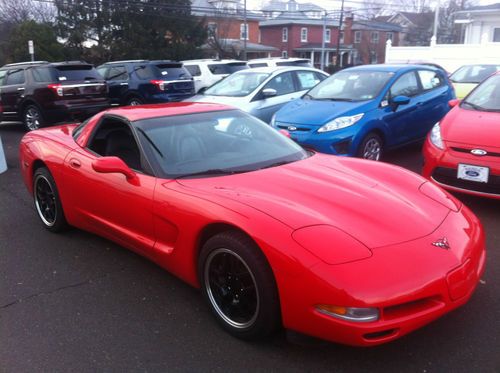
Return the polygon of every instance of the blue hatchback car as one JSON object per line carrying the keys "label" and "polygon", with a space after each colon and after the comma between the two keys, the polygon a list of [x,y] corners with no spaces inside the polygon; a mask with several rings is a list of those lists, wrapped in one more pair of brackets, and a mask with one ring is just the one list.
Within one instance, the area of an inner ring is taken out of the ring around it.
{"label": "blue hatchback car", "polygon": [[343,70],[324,80],[300,98],[284,106],[276,113],[271,122],[272,127],[287,130],[292,138],[303,146],[320,152],[348,156],[356,156],[368,159],[379,160],[384,150],[423,139],[436,122],[440,120],[449,110],[448,101],[455,98],[454,90],[443,71],[429,66],[417,65],[364,65]]}

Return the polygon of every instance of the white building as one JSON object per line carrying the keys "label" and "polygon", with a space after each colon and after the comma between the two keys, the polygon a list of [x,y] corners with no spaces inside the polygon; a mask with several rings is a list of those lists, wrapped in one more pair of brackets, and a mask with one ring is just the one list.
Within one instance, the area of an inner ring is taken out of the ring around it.
{"label": "white building", "polygon": [[500,3],[484,6],[476,6],[456,13],[455,23],[463,25],[464,31],[464,44],[475,44],[483,42],[500,42]]}

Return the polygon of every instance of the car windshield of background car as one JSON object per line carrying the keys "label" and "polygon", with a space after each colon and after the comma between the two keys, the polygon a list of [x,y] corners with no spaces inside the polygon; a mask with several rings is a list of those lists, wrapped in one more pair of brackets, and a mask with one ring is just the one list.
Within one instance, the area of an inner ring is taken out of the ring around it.
{"label": "car windshield of background car", "polygon": [[304,98],[309,99],[321,100],[354,101],[361,101],[374,99],[395,73],[390,72],[370,71],[356,71],[350,72],[346,71],[337,73],[326,79],[308,92]]}
{"label": "car windshield of background car", "polygon": [[481,82],[489,76],[494,73],[500,70],[500,65],[472,65],[470,66],[464,66],[459,69],[450,76],[450,80],[455,83],[470,83],[477,84]]}
{"label": "car windshield of background car", "polygon": [[243,97],[248,95],[254,91],[270,74],[269,73],[251,72],[245,72],[234,74],[217,83],[205,91],[204,95],[237,97]]}
{"label": "car windshield of background car", "polygon": [[148,148],[165,177],[170,178],[184,177],[188,175],[199,175],[204,173],[208,175],[223,174],[242,172],[248,172],[292,162],[307,158],[309,154],[297,144],[261,121],[247,114],[237,110],[220,111],[146,119],[135,122],[135,125],[144,136],[140,137],[144,147]]}
{"label": "car windshield of background car", "polygon": [[467,108],[471,108],[475,110],[489,111],[493,111],[500,112],[500,75],[496,75],[491,77],[484,82],[473,91],[462,103],[462,107]]}

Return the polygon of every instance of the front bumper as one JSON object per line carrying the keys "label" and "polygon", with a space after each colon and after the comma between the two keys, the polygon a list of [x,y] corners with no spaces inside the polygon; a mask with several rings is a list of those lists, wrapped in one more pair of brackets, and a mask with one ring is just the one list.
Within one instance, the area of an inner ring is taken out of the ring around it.
{"label": "front bumper", "polygon": [[[423,176],[446,189],[452,191],[496,199],[500,199],[500,148],[496,149],[484,149],[496,155],[476,156],[467,151],[468,148],[473,149],[474,147],[461,144],[456,144],[456,146],[446,146],[445,150],[438,149],[427,139],[424,145],[423,151],[424,159]],[[458,164],[467,164],[485,167],[489,167],[489,178],[487,183],[481,183],[459,179],[457,177]],[[460,151],[454,150],[455,149],[460,149]]]}
{"label": "front bumper", "polygon": [[[339,265],[316,264],[310,270],[313,274],[312,278],[288,279],[287,289],[280,289],[280,296],[288,302],[281,308],[285,327],[330,341],[357,346],[373,346],[394,340],[423,326],[466,303],[473,293],[484,271],[486,258],[484,233],[478,220],[464,205],[458,213],[451,212],[440,227],[430,235],[416,240],[392,246],[373,249],[373,255],[370,259]],[[321,313],[314,307],[319,304],[326,304],[353,307],[377,307],[381,316],[378,321],[361,323],[345,321]],[[451,247],[449,251],[431,244],[442,237],[447,237]]]}

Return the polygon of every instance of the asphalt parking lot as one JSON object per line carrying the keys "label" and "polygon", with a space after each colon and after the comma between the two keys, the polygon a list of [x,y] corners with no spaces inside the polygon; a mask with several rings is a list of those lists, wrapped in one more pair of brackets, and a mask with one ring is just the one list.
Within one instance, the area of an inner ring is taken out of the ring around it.
{"label": "asphalt parking lot", "polygon": [[[60,235],[51,234],[44,229],[36,216],[31,197],[26,191],[21,179],[18,163],[18,143],[24,132],[20,123],[1,123],[0,134],[6,154],[8,171],[0,176],[0,371],[10,372],[167,371],[276,371],[393,372],[500,372],[500,201],[459,196],[481,219],[486,230],[488,253],[486,273],[476,292],[468,304],[422,329],[392,343],[374,348],[354,348],[337,345],[290,332],[283,332],[264,342],[250,343],[234,339],[217,326],[198,292],[145,259],[111,242],[75,229]],[[420,146],[415,145],[389,153],[385,160],[419,172],[421,167]]]}

